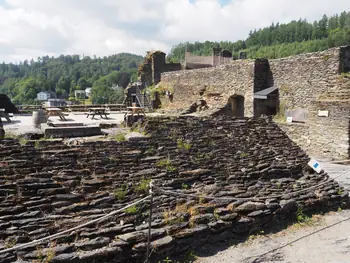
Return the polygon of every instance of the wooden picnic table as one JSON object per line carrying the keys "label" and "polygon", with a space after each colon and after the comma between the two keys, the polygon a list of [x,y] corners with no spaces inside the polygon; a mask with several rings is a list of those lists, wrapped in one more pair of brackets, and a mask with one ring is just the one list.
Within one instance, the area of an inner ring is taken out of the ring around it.
{"label": "wooden picnic table", "polygon": [[143,107],[138,107],[135,106],[131,107],[127,107],[127,111],[126,115],[131,113],[132,115],[135,114],[141,115],[145,115],[145,108]]}
{"label": "wooden picnic table", "polygon": [[0,123],[2,122],[1,119],[1,118],[5,118],[7,121],[7,122],[11,123],[11,120],[9,114],[5,112],[5,109],[1,108],[0,109]]}
{"label": "wooden picnic table", "polygon": [[106,112],[106,108],[90,108],[88,113],[87,114],[87,119],[91,114],[92,118],[90,119],[94,119],[95,114],[96,115],[100,115],[101,119],[104,119],[104,116],[106,120],[107,119],[109,118],[106,116],[110,114]]}
{"label": "wooden picnic table", "polygon": [[47,111],[47,115],[48,117],[53,116],[57,116],[62,120],[66,121],[67,120],[62,112],[62,109],[58,108],[47,108],[46,111]]}

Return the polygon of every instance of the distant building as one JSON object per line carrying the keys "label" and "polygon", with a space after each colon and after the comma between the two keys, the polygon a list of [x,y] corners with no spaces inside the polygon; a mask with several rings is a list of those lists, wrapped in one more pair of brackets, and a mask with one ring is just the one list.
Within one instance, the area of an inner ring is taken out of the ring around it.
{"label": "distant building", "polygon": [[63,107],[67,106],[67,104],[66,100],[62,99],[49,99],[46,103],[45,101],[45,105],[48,107]]}
{"label": "distant building", "polygon": [[49,101],[47,100],[52,99],[56,98],[56,93],[51,91],[41,91],[43,92],[39,92],[37,95],[37,99],[40,101]]}
{"label": "distant building", "polygon": [[91,87],[87,88],[85,90],[86,97],[90,97],[92,89]]}
{"label": "distant building", "polygon": [[85,99],[86,97],[86,95],[85,90],[76,90],[75,93],[75,98],[78,99]]}

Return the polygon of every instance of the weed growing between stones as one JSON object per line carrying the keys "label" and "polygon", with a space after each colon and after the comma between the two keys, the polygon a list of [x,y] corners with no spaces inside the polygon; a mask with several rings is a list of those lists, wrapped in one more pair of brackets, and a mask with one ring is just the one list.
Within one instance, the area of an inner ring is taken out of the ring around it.
{"label": "weed growing between stones", "polygon": [[172,166],[171,160],[168,158],[163,158],[165,159],[161,159],[157,161],[155,165],[157,166],[155,167],[162,168],[166,168],[167,171],[176,171],[176,168]]}
{"label": "weed growing between stones", "polygon": [[248,157],[248,153],[241,152],[240,155],[241,159],[242,158]]}
{"label": "weed growing between stones", "polygon": [[188,185],[184,183],[182,185],[182,189],[185,190],[189,189],[189,185]]}
{"label": "weed growing between stones", "polygon": [[117,134],[112,136],[112,138],[118,142],[121,142],[126,141],[126,138],[124,133],[119,133]]}
{"label": "weed growing between stones", "polygon": [[43,247],[41,246],[37,246],[36,249],[35,255],[36,253],[37,260],[33,261],[36,262],[42,262],[43,260]]}
{"label": "weed growing between stones", "polygon": [[24,137],[19,135],[15,135],[15,134],[10,132],[6,132],[5,134],[5,138],[7,139],[11,139],[18,140],[19,144],[22,145],[26,145],[27,141]]}
{"label": "weed growing between stones", "polygon": [[148,148],[145,152],[145,155],[151,155],[155,154],[156,150],[154,147],[152,147]]}
{"label": "weed growing between stones", "polygon": [[140,194],[147,194],[149,189],[149,185],[151,180],[149,179],[145,179],[144,177],[136,187],[135,185],[134,191],[135,193]]}
{"label": "weed growing between stones", "polygon": [[342,195],[343,193],[343,191],[340,187],[337,192],[338,195]]}
{"label": "weed growing between stones", "polygon": [[114,196],[117,198],[115,199],[122,200],[123,200],[127,194],[128,192],[127,186],[125,185],[120,186],[118,189],[117,188],[114,192]]}
{"label": "weed growing between stones", "polygon": [[178,217],[174,216],[173,215],[172,211],[165,211],[163,214],[164,219],[164,223],[167,225],[170,225],[179,224],[185,221],[183,217],[181,216]]}
{"label": "weed growing between stones", "polygon": [[177,141],[177,145],[178,149],[188,151],[191,149],[192,145],[186,142],[182,139],[178,139]]}
{"label": "weed growing between stones", "polygon": [[277,114],[273,117],[273,120],[276,122],[286,122],[286,108],[284,104],[282,103],[280,103]]}
{"label": "weed growing between stones", "polygon": [[11,238],[5,241],[5,247],[7,248],[11,248],[15,246],[17,242],[16,241],[15,239],[11,239]]}
{"label": "weed growing between stones", "polygon": [[125,208],[125,212],[128,214],[137,214],[139,211],[139,207],[135,205],[130,207],[126,209]]}
{"label": "weed growing between stones", "polygon": [[52,261],[56,255],[56,253],[54,249],[55,246],[56,248],[56,242],[54,242],[50,245],[50,249],[47,250],[46,257],[44,263],[48,263],[52,262]]}
{"label": "weed growing between stones", "polygon": [[297,213],[296,214],[296,218],[299,224],[300,223],[305,223],[309,221],[310,221],[310,217],[309,217],[303,213],[303,211],[302,207],[298,207]]}

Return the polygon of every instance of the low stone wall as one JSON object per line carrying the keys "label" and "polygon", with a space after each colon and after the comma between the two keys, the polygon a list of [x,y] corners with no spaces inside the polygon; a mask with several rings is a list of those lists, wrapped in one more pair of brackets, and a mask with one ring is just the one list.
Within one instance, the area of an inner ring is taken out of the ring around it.
{"label": "low stone wall", "polygon": [[[294,219],[297,208],[304,212],[325,209],[337,209],[348,205],[348,194],[333,180],[321,185],[328,177],[326,173],[317,174],[307,169],[308,156],[269,119],[204,119],[187,117],[175,119],[167,118],[156,118],[148,120],[147,128],[150,138],[137,138],[123,142],[108,141],[88,142],[78,146],[65,146],[62,142],[42,141],[21,145],[11,140],[1,142],[0,191],[0,249],[24,243],[50,235],[99,217],[120,208],[146,195],[149,179],[153,179],[155,185],[165,190],[171,190],[178,193],[233,198],[237,200],[221,199],[208,200],[156,191],[152,221],[152,259],[157,260],[175,254],[179,254],[205,243],[212,243],[255,232],[266,225],[285,218]],[[119,215],[70,233],[49,244],[36,245],[14,252],[0,255],[0,263],[14,262],[18,256],[26,261],[57,262],[143,262],[145,258],[149,209],[149,201],[128,209]],[[302,192],[297,191],[311,187],[315,188]]]}

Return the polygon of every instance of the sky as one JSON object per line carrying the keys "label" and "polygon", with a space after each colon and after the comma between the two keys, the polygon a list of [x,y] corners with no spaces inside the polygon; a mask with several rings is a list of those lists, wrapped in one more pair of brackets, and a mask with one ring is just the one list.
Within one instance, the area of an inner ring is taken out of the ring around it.
{"label": "sky", "polygon": [[104,56],[124,52],[145,55],[147,50],[161,50],[168,53],[172,46],[184,41],[234,41],[246,38],[250,30],[270,25],[273,22],[284,23],[304,17],[310,21],[321,18],[323,14],[331,15],[345,11],[350,11],[350,0],[344,0],[0,0],[0,61],[17,63],[24,60],[46,55],[55,56],[71,54]]}

